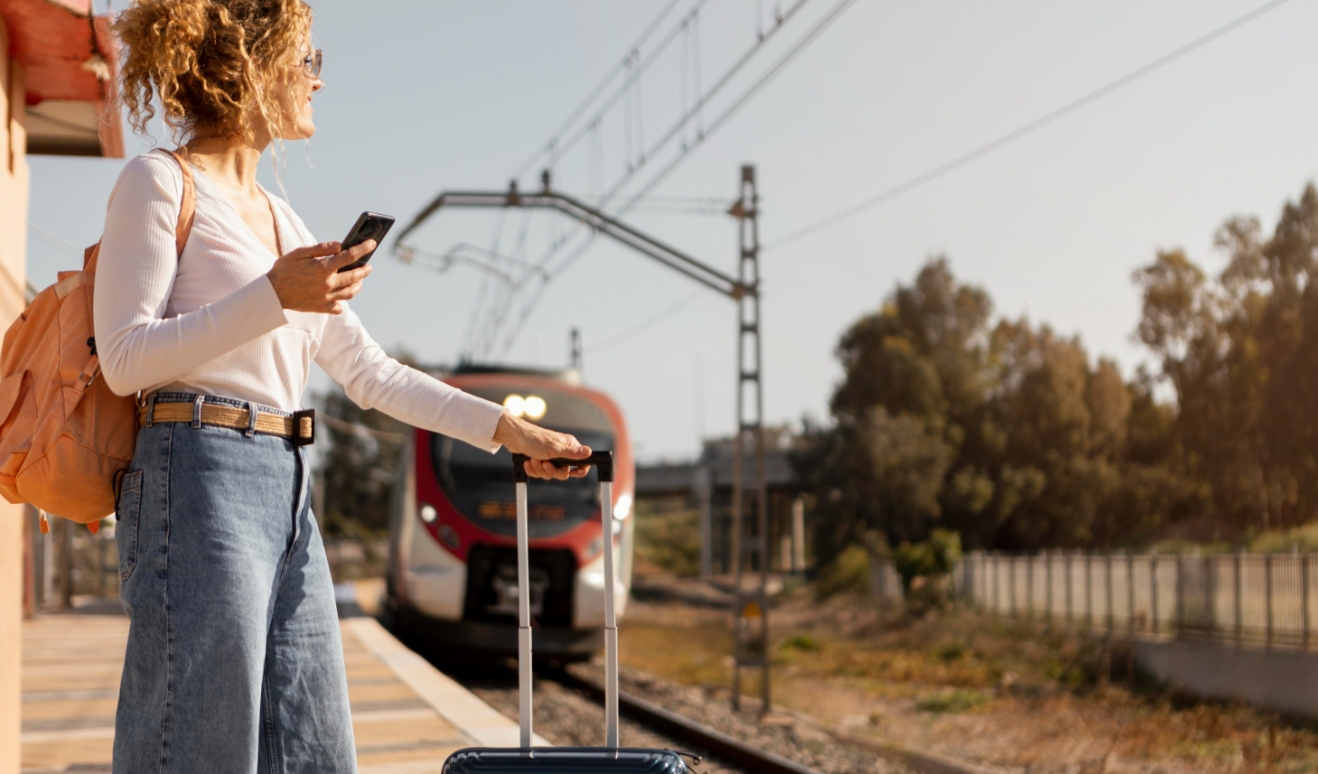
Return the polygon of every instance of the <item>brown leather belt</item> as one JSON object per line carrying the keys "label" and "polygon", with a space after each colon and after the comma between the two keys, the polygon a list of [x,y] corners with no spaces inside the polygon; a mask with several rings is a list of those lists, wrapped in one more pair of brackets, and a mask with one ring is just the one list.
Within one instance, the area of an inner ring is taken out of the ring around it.
{"label": "brown leather belt", "polygon": [[[296,446],[309,445],[315,441],[315,421],[314,410],[299,411],[290,416],[264,412],[258,409],[254,428],[255,432],[292,439]],[[200,411],[200,423],[204,425],[246,430],[251,426],[249,408],[203,402]],[[139,426],[146,425],[149,413],[153,423],[179,422],[194,422],[195,406],[193,402],[156,402],[153,409],[149,402],[139,407]]]}

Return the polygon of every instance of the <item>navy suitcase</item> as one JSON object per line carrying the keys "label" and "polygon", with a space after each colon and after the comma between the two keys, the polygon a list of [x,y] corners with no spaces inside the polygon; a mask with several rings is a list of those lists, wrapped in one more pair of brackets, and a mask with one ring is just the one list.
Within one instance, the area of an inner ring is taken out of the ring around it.
{"label": "navy suitcase", "polygon": [[680,754],[668,749],[620,748],[618,733],[618,644],[614,600],[614,553],[611,549],[614,523],[612,494],[613,466],[612,451],[598,451],[586,460],[553,460],[560,465],[589,464],[597,468],[600,485],[602,535],[609,550],[604,550],[604,591],[606,667],[605,694],[605,746],[600,748],[568,747],[532,747],[532,661],[530,607],[528,583],[528,522],[526,456],[512,454],[516,499],[517,563],[518,570],[519,684],[520,748],[468,748],[455,751],[444,763],[443,774],[538,774],[545,772],[584,774],[688,774],[688,769]]}

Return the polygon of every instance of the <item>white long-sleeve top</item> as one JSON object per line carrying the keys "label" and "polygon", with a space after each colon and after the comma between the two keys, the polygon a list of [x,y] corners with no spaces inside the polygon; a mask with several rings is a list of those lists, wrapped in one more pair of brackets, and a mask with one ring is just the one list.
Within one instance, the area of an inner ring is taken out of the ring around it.
{"label": "white long-sleeve top", "polygon": [[[182,256],[176,254],[175,229],[180,211],[183,181],[178,165],[166,152],[154,151],[131,160],[122,171],[111,195],[99,253],[94,299],[94,326],[102,375],[117,395],[167,388],[247,400],[292,412],[299,407],[313,360],[345,388],[347,395],[361,407],[378,409],[406,423],[491,449],[502,407],[459,390],[389,357],[369,335],[350,308],[337,315],[284,310],[267,276],[276,258],[230,205],[223,192],[195,166],[196,217]],[[286,202],[268,193],[284,252],[318,242]]]}

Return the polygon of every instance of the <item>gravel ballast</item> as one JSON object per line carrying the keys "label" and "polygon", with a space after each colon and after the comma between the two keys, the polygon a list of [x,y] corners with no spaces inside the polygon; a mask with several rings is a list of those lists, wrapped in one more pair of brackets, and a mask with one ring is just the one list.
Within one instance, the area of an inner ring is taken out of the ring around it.
{"label": "gravel ballast", "polygon": [[[726,695],[709,696],[700,689],[671,683],[639,670],[623,666],[620,671],[621,690],[764,750],[828,774],[905,774],[909,771],[868,751],[840,744],[824,731],[799,717],[782,715],[782,722],[762,725],[754,711],[732,712]],[[555,745],[601,745],[603,740],[603,708],[594,700],[538,674],[534,686],[534,731]],[[515,678],[510,672],[505,683],[491,676],[467,685],[473,692],[503,714],[515,718],[519,712]],[[688,742],[659,734],[624,717],[621,722],[620,733],[623,746],[664,747],[705,756],[706,752]],[[694,769],[709,774],[740,774],[749,770],[708,756]],[[602,663],[574,665],[568,670],[576,676],[600,685],[603,677]]]}

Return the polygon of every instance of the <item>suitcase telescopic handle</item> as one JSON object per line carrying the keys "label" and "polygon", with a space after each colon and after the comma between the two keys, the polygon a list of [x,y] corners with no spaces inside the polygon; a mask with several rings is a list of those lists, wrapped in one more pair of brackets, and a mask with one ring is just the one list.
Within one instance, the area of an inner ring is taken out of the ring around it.
{"label": "suitcase telescopic handle", "polygon": [[[615,582],[613,539],[614,528],[612,491],[613,481],[613,453],[609,451],[595,451],[587,458],[574,460],[562,458],[550,459],[552,463],[562,466],[592,466],[597,467],[600,483],[604,602],[606,666],[605,687],[605,747],[615,749],[619,747],[618,664],[618,644],[615,608]],[[528,750],[532,744],[532,659],[529,584],[529,524],[527,494],[528,475],[525,469],[526,455],[512,454],[512,463],[516,494],[518,621],[519,712],[520,746]]]}
{"label": "suitcase telescopic handle", "polygon": [[[593,466],[597,468],[600,482],[613,482],[613,451],[597,451],[582,459],[554,458],[547,460],[560,467],[570,467]],[[528,482],[529,476],[525,470],[525,463],[532,458],[527,455],[512,453],[514,482]]]}

